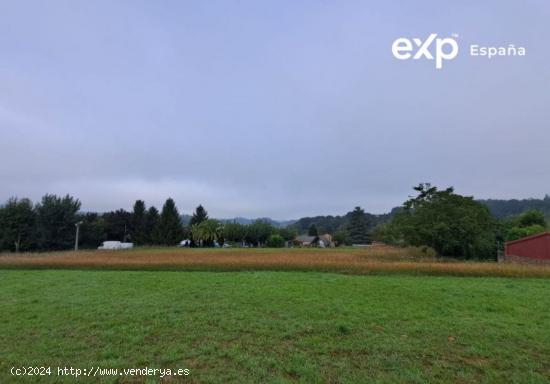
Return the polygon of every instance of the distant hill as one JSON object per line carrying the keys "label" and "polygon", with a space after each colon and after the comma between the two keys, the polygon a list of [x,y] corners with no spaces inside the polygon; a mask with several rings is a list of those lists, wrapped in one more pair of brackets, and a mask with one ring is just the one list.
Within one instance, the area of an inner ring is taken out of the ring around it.
{"label": "distant hill", "polygon": [[[276,227],[285,227],[292,224],[296,222],[296,220],[283,220],[279,221],[267,217],[259,218],[252,218],[237,217],[233,218],[217,219],[223,223],[232,222],[236,222],[240,224],[247,225],[252,223],[257,220],[262,220],[267,222]],[[188,225],[192,216],[185,214],[181,214],[181,220],[184,225]]]}
{"label": "distant hill", "polygon": [[[492,215],[499,219],[502,219],[511,216],[518,215],[528,210],[535,209],[540,210],[550,221],[550,196],[546,195],[543,199],[537,199],[533,198],[517,200],[518,199],[504,200],[492,199],[480,200],[476,200],[488,207]],[[305,217],[300,219],[289,225],[299,233],[306,233],[313,223],[321,233],[334,233],[346,225],[351,211],[342,216],[325,216]],[[388,221],[403,208],[401,207],[394,207],[389,214],[381,214],[377,215],[373,214],[365,213],[370,223],[371,230],[378,225]]]}
{"label": "distant hill", "polygon": [[252,218],[236,217],[235,218],[219,219],[220,221],[225,222],[236,222],[240,224],[247,225],[252,223],[257,220],[261,220],[267,222],[276,227],[285,227],[292,224],[296,222],[296,220],[283,220],[279,221],[266,217],[250,219]]}
{"label": "distant hill", "polygon": [[[333,234],[348,223],[350,212],[344,215],[304,217],[297,220],[275,220],[267,217],[255,218],[236,217],[232,218],[218,219],[222,222],[236,222],[240,224],[248,225],[257,220],[263,220],[277,227],[289,227],[296,230],[299,233],[306,233],[313,223],[321,233],[329,233]],[[488,207],[493,216],[500,219],[515,215],[518,215],[528,210],[536,209],[542,212],[546,217],[550,218],[550,196],[546,195],[543,199],[537,199],[533,198],[517,200],[518,199],[504,200],[494,199],[476,200]],[[382,223],[389,221],[402,207],[396,207],[386,214],[376,214],[364,213],[371,224],[371,229]],[[187,225],[191,219],[191,215],[183,214],[181,217],[183,223]]]}
{"label": "distant hill", "polygon": [[550,196],[546,195],[543,199],[533,199],[535,198],[516,200],[518,199],[504,200],[493,199],[481,200],[476,200],[479,202],[487,206],[494,216],[500,219],[514,215],[518,215],[527,210],[536,209],[542,212],[546,217],[550,217]]}
{"label": "distant hill", "polygon": [[[317,228],[320,233],[327,233],[334,234],[340,229],[345,227],[348,223],[351,212],[349,212],[341,216],[333,216],[331,215],[325,216],[305,217],[288,226],[293,229],[294,229],[299,233],[307,233],[309,228],[313,223]],[[393,209],[392,213],[376,215],[375,214],[365,213],[368,221],[370,229],[374,229],[374,227],[387,221],[393,216]]]}
{"label": "distant hill", "polygon": [[190,221],[192,216],[187,214],[182,214],[181,216],[180,214],[181,220],[181,221],[184,225],[188,225]]}

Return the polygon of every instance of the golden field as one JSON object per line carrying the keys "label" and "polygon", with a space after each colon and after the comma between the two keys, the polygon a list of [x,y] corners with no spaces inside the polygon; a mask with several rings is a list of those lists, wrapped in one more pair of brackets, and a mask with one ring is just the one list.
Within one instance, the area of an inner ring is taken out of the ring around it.
{"label": "golden field", "polygon": [[194,270],[217,271],[266,270],[322,271],[358,274],[391,273],[431,275],[521,277],[550,277],[550,266],[507,264],[492,262],[459,261],[451,259],[440,259],[418,248],[397,248],[382,246],[380,247],[321,249],[316,248],[292,249],[191,249],[169,248],[140,248],[118,251],[71,251],[44,253],[4,254],[0,255],[0,268],[7,269],[107,269],[130,270]]}

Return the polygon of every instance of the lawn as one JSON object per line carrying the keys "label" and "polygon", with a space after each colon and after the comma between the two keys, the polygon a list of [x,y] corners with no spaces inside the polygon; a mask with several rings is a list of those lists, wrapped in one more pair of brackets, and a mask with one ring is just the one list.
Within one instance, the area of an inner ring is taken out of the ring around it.
{"label": "lawn", "polygon": [[[29,270],[1,270],[0,275],[0,383],[23,382],[74,382],[74,378],[46,377],[16,380],[8,373],[12,366],[26,366],[127,368],[156,367],[189,369],[190,375],[182,379],[166,378],[161,382],[302,382],[367,383],[425,382],[466,383],[493,382],[542,383],[550,381],[550,279],[448,277],[392,275],[366,276],[311,272],[275,272],[271,271],[225,272]],[[154,383],[160,378],[121,377],[79,378],[78,382]]]}

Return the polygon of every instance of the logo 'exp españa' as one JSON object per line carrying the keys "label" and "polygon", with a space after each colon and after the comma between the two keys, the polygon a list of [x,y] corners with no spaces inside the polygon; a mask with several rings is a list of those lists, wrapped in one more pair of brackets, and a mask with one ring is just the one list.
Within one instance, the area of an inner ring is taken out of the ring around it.
{"label": "logo 'exp espa\u00f1a'", "polygon": [[[393,55],[396,59],[403,60],[411,59],[416,60],[420,59],[435,60],[435,67],[441,70],[444,61],[452,60],[458,56],[459,50],[459,46],[457,40],[453,37],[440,38],[434,33],[429,35],[427,39],[423,41],[419,38],[410,39],[402,37],[395,40],[392,45],[392,51]],[[512,44],[505,46],[495,47],[481,46],[473,43],[470,47],[470,56],[482,56],[490,59],[495,56],[526,56],[526,49],[523,47],[517,47]]]}

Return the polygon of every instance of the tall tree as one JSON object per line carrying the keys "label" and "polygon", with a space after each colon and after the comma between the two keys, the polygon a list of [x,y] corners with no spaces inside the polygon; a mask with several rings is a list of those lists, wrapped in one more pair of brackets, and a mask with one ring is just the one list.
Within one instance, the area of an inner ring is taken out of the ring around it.
{"label": "tall tree", "polygon": [[75,224],[77,221],[77,214],[81,205],[80,201],[68,195],[61,197],[51,194],[46,194],[42,199],[40,203],[36,205],[37,221],[37,225],[39,248],[43,250],[58,250],[69,249],[73,247],[75,238]]}
{"label": "tall tree", "polygon": [[295,239],[297,233],[293,228],[287,227],[283,227],[285,228],[280,228],[278,229],[278,233],[285,241],[289,241]]}
{"label": "tall tree", "polygon": [[233,242],[237,243],[241,243],[245,241],[246,233],[246,226],[236,222],[228,222],[223,227],[223,237],[225,241]]}
{"label": "tall tree", "polygon": [[183,229],[180,215],[173,199],[168,198],[163,207],[158,223],[157,228],[160,244],[165,245],[176,245],[183,239]]}
{"label": "tall tree", "polygon": [[156,207],[152,206],[147,210],[146,219],[146,227],[145,231],[147,235],[147,244],[159,244],[160,242],[159,238],[158,229],[159,213]]}
{"label": "tall tree", "polygon": [[4,206],[0,208],[0,245],[2,244],[9,249],[18,252],[23,249],[29,249],[31,245],[33,231],[36,218],[32,203],[29,199],[24,199],[10,198]]}
{"label": "tall tree", "polygon": [[198,205],[200,206],[197,206],[190,220],[188,226],[189,224],[191,239],[191,246],[193,247],[197,246],[195,239],[197,236],[193,234],[193,228],[197,229],[199,224],[200,224],[206,220],[208,220],[208,214],[207,212],[202,205]]}
{"label": "tall tree", "polygon": [[347,230],[344,228],[342,228],[335,233],[333,237],[333,241],[337,244],[335,245],[338,246],[351,245],[351,242],[349,238],[349,234]]}
{"label": "tall tree", "polygon": [[425,245],[434,249],[438,255],[465,258],[496,258],[496,248],[495,227],[493,219],[487,207],[477,202],[473,198],[455,194],[453,187],[443,190],[439,190],[429,184],[420,184],[413,189],[419,194],[404,203],[404,210],[396,215],[394,220],[398,230],[406,243],[418,246]]}
{"label": "tall tree", "polygon": [[132,241],[131,227],[132,225],[132,214],[124,209],[120,209],[115,211],[106,213],[102,216],[105,224],[105,231],[107,240],[116,240],[124,242]]}
{"label": "tall tree", "polygon": [[370,242],[369,229],[370,231],[370,224],[368,219],[363,209],[359,207],[355,207],[355,209],[351,212],[348,225],[347,226],[348,237],[348,241],[353,244],[366,244]]}
{"label": "tall tree", "polygon": [[148,242],[147,223],[147,215],[146,208],[145,204],[143,200],[137,200],[134,204],[131,220],[131,224],[132,240],[136,245],[143,245]]}
{"label": "tall tree", "polygon": [[196,207],[195,211],[192,216],[189,223],[189,227],[194,225],[199,224],[208,219],[208,214],[207,212],[202,205],[198,205],[200,206]]}
{"label": "tall tree", "polygon": [[317,237],[319,234],[317,227],[315,224],[311,224],[308,230],[308,236],[313,236]]}
{"label": "tall tree", "polygon": [[85,249],[94,249],[98,247],[103,241],[107,240],[105,233],[105,226],[103,218],[96,213],[88,212],[87,213],[78,215],[77,220],[82,222],[80,230],[79,247]]}
{"label": "tall tree", "polygon": [[260,247],[265,244],[270,235],[277,233],[277,229],[268,222],[264,220],[258,219],[246,227],[246,236],[245,238],[248,243],[256,245]]}

